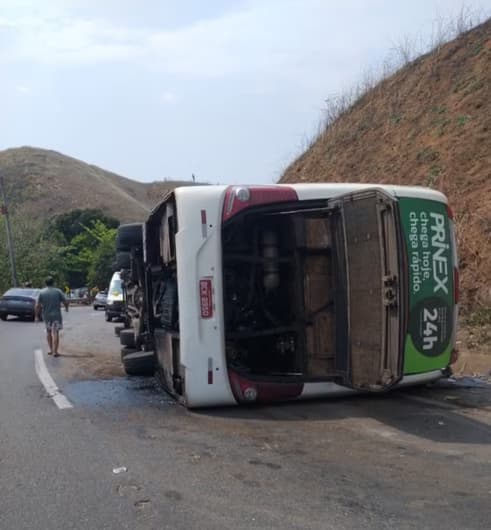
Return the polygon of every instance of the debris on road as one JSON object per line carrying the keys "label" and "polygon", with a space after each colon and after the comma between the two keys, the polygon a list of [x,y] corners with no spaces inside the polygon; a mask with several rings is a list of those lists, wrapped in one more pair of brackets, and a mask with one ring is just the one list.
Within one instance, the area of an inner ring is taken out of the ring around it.
{"label": "debris on road", "polygon": [[119,467],[113,468],[113,473],[115,474],[119,474],[127,472],[127,468],[123,466]]}
{"label": "debris on road", "polygon": [[489,383],[486,376],[464,376],[459,378],[452,377],[441,379],[431,384],[431,387],[436,388],[474,388],[478,387],[483,388],[489,387]]}
{"label": "debris on road", "polygon": [[134,505],[137,508],[142,509],[146,507],[151,503],[150,499],[142,499],[135,502]]}
{"label": "debris on road", "polygon": [[122,497],[127,496],[136,492],[140,491],[141,487],[135,484],[121,484],[116,487],[117,494]]}

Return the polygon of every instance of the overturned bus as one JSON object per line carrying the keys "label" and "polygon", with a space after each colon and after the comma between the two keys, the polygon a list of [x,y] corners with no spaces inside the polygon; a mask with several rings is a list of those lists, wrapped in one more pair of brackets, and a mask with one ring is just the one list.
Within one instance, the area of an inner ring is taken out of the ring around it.
{"label": "overturned bus", "polygon": [[204,186],[176,188],[154,209],[145,223],[120,226],[117,239],[118,260],[122,267],[126,305],[126,326],[120,332],[122,362],[128,375],[156,374],[167,391],[188,407],[260,403],[354,392],[382,392],[402,385],[426,383],[442,377],[456,357],[455,339],[458,304],[458,267],[452,213],[443,194],[428,188],[353,184],[306,184],[259,186]]}

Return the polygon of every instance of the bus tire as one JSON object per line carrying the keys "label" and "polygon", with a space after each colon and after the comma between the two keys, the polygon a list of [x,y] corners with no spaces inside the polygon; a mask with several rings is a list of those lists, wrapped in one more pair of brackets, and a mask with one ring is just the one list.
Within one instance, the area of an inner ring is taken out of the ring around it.
{"label": "bus tire", "polygon": [[126,269],[130,269],[131,267],[131,253],[127,251],[118,251],[116,255],[116,268],[117,270]]}
{"label": "bus tire", "polygon": [[124,347],[121,348],[121,359],[123,360],[127,355],[139,352],[140,350],[136,348],[132,348],[124,346]]}
{"label": "bus tire", "polygon": [[142,223],[131,223],[122,225],[118,229],[116,240],[116,247],[117,251],[124,251],[129,252],[132,247],[142,247],[143,241]]}
{"label": "bus tire", "polygon": [[114,330],[115,336],[119,337],[121,332],[121,331],[125,329],[125,326],[121,326],[117,325],[119,326],[115,326]]}
{"label": "bus tire", "polygon": [[[155,369],[155,357],[153,352],[141,351],[136,351],[130,348],[122,348],[122,361],[124,369],[127,375],[134,376],[150,376],[154,375]],[[129,353],[130,349],[133,352]]]}
{"label": "bus tire", "polygon": [[121,345],[130,348],[135,348],[136,345],[135,336],[133,329],[122,329],[119,334],[120,340]]}

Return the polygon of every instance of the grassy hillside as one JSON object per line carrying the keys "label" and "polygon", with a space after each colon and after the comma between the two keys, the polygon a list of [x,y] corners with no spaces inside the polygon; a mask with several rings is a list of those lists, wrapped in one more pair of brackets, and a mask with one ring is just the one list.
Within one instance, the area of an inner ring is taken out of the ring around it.
{"label": "grassy hillside", "polygon": [[12,210],[32,217],[44,219],[78,208],[99,208],[123,222],[141,220],[145,218],[149,211],[169,190],[179,185],[187,185],[191,183],[173,181],[145,183],[135,181],[101,169],[78,160],[53,151],[28,147],[22,147],[0,151],[0,170],[4,176]]}
{"label": "grassy hillside", "polygon": [[460,256],[462,297],[466,306],[491,305],[491,19],[432,52],[417,59],[377,85],[332,121],[308,150],[289,166],[282,177],[280,182],[317,182],[321,181],[411,184],[433,187],[444,192],[455,212]]}

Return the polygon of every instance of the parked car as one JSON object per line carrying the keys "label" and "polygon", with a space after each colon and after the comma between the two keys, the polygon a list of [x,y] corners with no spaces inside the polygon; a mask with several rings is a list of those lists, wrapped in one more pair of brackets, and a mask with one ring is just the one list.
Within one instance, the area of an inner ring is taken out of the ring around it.
{"label": "parked car", "polygon": [[39,293],[39,289],[25,288],[11,288],[3,294],[3,295],[0,299],[0,319],[6,321],[9,315],[16,316],[33,321],[35,320],[35,307]]}
{"label": "parked car", "polygon": [[107,300],[107,291],[101,291],[95,295],[93,303],[93,308],[94,310],[98,310],[100,308],[104,309],[106,308]]}

